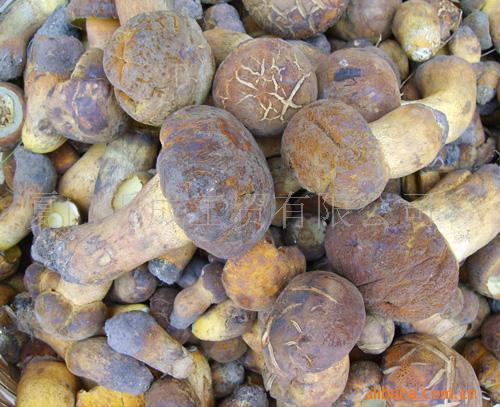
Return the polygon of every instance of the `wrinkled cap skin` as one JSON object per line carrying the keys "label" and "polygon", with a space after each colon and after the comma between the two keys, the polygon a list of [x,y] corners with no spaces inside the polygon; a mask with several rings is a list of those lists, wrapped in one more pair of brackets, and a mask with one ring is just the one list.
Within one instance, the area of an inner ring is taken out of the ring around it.
{"label": "wrinkled cap skin", "polygon": [[[437,406],[453,406],[482,407],[481,390],[476,376],[472,367],[465,358],[434,337],[416,334],[412,334],[401,337],[387,350],[384,356],[381,367],[383,374],[382,387],[391,392],[405,390],[409,399],[393,402],[392,406],[414,406],[418,407]],[[453,393],[453,398],[447,396]],[[460,392],[464,394],[460,398]],[[464,397],[468,397],[467,401]]]}
{"label": "wrinkled cap skin", "polygon": [[169,114],[185,106],[202,103],[209,92],[215,67],[211,49],[196,21],[184,15],[166,11],[158,11],[139,14],[129,20],[115,32],[104,52],[104,69],[109,80],[115,88],[115,94],[122,108],[134,119],[145,124],[160,127]]}
{"label": "wrinkled cap skin", "polygon": [[248,12],[258,25],[265,29],[269,33],[285,38],[303,39],[308,38],[325,31],[336,23],[347,8],[348,0],[324,0],[320,1],[314,0],[243,0],[243,4]]}
{"label": "wrinkled cap skin", "polygon": [[362,210],[345,215],[339,222],[328,229],[325,244],[327,255],[334,269],[357,286],[363,296],[367,309],[376,314],[396,320],[410,322],[427,318],[436,313],[440,312],[453,296],[458,283],[458,266],[457,261],[445,239],[430,218],[397,195],[389,194]]}
{"label": "wrinkled cap skin", "polygon": [[165,122],[162,128],[160,138],[163,148],[158,158],[157,169],[160,176],[162,192],[171,204],[176,221],[195,244],[217,257],[226,258],[240,255],[249,249],[263,237],[270,224],[275,208],[273,181],[264,156],[251,134],[236,118],[226,111],[208,106],[195,106],[182,109],[171,115]]}
{"label": "wrinkled cap skin", "polygon": [[352,209],[362,208],[380,196],[389,178],[388,169],[379,142],[373,135],[368,125],[361,115],[353,108],[338,100],[320,100],[310,104],[302,109],[292,118],[283,135],[282,146],[282,157],[286,165],[291,168],[300,184],[308,190],[321,195],[326,202],[339,208]]}
{"label": "wrinkled cap skin", "polygon": [[310,61],[298,48],[278,38],[258,38],[246,42],[240,45],[227,56],[219,67],[215,76],[213,86],[213,96],[216,106],[224,109],[234,114],[255,136],[272,136],[281,134],[292,116],[304,106],[316,100],[318,92],[316,75]]}
{"label": "wrinkled cap skin", "polygon": [[331,272],[314,271],[301,274],[293,279],[282,292],[275,303],[266,322],[265,330],[262,336],[262,343],[264,347],[264,359],[268,370],[282,381],[292,380],[296,378],[301,378],[308,373],[316,373],[327,369],[345,357],[352,349],[360,337],[365,321],[365,310],[362,297],[354,285],[345,279]]}

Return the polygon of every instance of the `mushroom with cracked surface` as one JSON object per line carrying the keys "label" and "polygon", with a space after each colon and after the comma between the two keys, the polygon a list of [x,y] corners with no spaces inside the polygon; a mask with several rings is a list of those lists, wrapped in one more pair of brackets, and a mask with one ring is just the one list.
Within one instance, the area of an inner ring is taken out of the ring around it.
{"label": "mushroom with cracked surface", "polygon": [[346,357],[360,337],[365,321],[365,310],[361,294],[348,280],[330,272],[314,271],[297,275],[279,295],[266,320],[262,340],[265,364],[270,376],[286,388],[295,379],[299,384],[303,378],[323,372]]}
{"label": "mushroom with cracked surface", "polygon": [[292,116],[300,109],[317,98],[317,80],[313,67],[305,55],[296,47],[279,38],[258,38],[243,43],[236,48],[226,57],[217,70],[213,85],[213,96],[215,105],[232,113],[254,134],[258,136],[273,136],[281,133]]}
{"label": "mushroom with cracked surface", "polygon": [[[466,405],[473,407],[482,407],[481,390],[472,366],[458,353],[438,340],[426,335],[412,335],[401,336],[385,353],[381,366],[383,377],[381,384],[386,391],[393,392],[402,389],[406,390],[406,397],[411,398],[413,406],[427,406],[430,400],[434,403],[450,403],[451,395],[457,395],[465,393]],[[396,406],[405,404],[407,400],[394,401]]]}

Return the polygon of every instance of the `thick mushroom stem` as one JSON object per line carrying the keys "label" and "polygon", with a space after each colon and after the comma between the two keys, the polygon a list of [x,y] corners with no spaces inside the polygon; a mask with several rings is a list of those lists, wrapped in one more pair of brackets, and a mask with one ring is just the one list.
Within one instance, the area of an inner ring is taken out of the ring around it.
{"label": "thick mushroom stem", "polygon": [[445,178],[424,197],[413,202],[413,206],[421,211],[431,218],[447,241],[452,251],[459,262],[463,260],[490,242],[500,231],[500,214],[498,210],[500,206],[500,167],[492,164],[484,166],[474,173],[466,170],[458,171],[450,174]]}
{"label": "thick mushroom stem", "polygon": [[417,69],[415,78],[418,89],[423,99],[408,103],[416,103],[423,104],[436,110],[443,113],[446,117],[449,127],[448,136],[445,143],[450,143],[458,139],[470,124],[473,118],[476,104],[476,76],[471,64],[460,58],[455,56],[438,56],[422,65]]}
{"label": "thick mushroom stem", "polygon": [[[443,146],[449,134],[449,126],[446,116],[439,111],[422,104],[406,104],[392,111],[369,125],[373,135],[379,142],[389,173],[389,178],[399,178],[411,174],[428,165],[433,161]],[[412,128],[416,130],[412,135],[406,133]]]}
{"label": "thick mushroom stem", "polygon": [[190,241],[173,219],[170,203],[163,195],[160,188],[159,176],[155,176],[129,205],[109,216],[100,222],[65,228],[43,230],[34,243],[32,250],[32,257],[47,267],[57,272],[67,281],[82,284],[97,284],[112,280],[150,260],[159,256],[170,250],[186,245]]}

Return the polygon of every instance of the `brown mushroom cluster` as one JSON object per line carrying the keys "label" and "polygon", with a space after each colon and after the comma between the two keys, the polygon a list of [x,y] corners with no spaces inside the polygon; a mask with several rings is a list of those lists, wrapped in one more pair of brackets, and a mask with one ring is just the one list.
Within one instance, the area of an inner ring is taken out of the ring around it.
{"label": "brown mushroom cluster", "polygon": [[496,407],[500,401],[500,0],[0,0],[0,406],[16,407]]}

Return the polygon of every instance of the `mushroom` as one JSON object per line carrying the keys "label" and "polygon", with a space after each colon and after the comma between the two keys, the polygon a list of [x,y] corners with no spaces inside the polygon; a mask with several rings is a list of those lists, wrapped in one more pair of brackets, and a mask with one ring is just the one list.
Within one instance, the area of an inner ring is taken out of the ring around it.
{"label": "mushroom", "polygon": [[[198,246],[219,257],[232,257],[242,254],[263,237],[270,223],[274,209],[272,180],[263,155],[249,132],[230,114],[214,107],[202,106],[182,109],[168,118],[162,129],[161,139],[163,147],[157,162],[158,175],[152,178],[130,204],[98,223],[92,223],[66,228],[43,230],[32,246],[32,257],[60,274],[66,280],[82,284],[94,284],[112,280],[142,264],[171,250],[184,246],[191,240]],[[197,188],[191,188],[195,179]]]}
{"label": "mushroom", "polygon": [[[62,17],[58,17],[52,24],[58,27],[62,26],[59,31],[52,33],[49,24],[48,32],[43,34],[45,26],[41,28],[34,38],[31,46],[24,78],[26,105],[26,114],[25,121],[22,131],[22,141],[26,149],[38,153],[49,153],[59,148],[67,140],[56,131],[49,117],[48,107],[46,102],[49,94],[57,84],[68,79],[77,62],[84,51],[82,43],[74,37],[66,34],[64,23],[59,21]],[[46,24],[51,23],[49,19]]]}
{"label": "mushroom", "polygon": [[423,0],[410,0],[403,3],[397,8],[392,24],[392,31],[396,39],[401,45],[408,56],[412,61],[421,62],[427,61],[436,54],[441,45],[441,25],[437,9],[427,1]]}
{"label": "mushroom", "polygon": [[4,82],[0,82],[0,151],[5,151],[16,146],[21,137],[22,125],[23,127],[26,110],[23,92],[18,86]]}
{"label": "mushroom", "polygon": [[237,306],[251,311],[264,311],[271,307],[281,291],[296,275],[306,271],[306,259],[297,247],[282,247],[278,248],[265,239],[258,243],[243,255],[229,259],[224,266],[222,276],[222,282],[228,297],[232,299]]}
{"label": "mushroom", "polygon": [[106,339],[102,337],[96,337],[73,343],[67,350],[65,360],[69,371],[78,376],[91,380],[96,383],[112,390],[122,392],[138,395],[147,391],[150,385],[153,380],[153,376],[147,367],[137,360],[129,356],[116,352],[106,343]]}
{"label": "mushroom", "polygon": [[237,388],[231,396],[225,399],[220,403],[220,407],[244,407],[248,406],[257,407],[268,407],[269,404],[265,390],[261,386],[255,385],[244,385]]}
{"label": "mushroom", "polygon": [[203,22],[202,26],[205,32],[206,31],[217,27],[237,32],[245,33],[245,29],[239,15],[237,10],[232,5],[221,3],[223,4],[217,4],[208,8],[203,15]]}
{"label": "mushroom", "polygon": [[361,295],[349,281],[331,272],[314,271],[297,275],[281,293],[273,306],[265,324],[262,340],[265,363],[270,375],[283,384],[295,380],[299,381],[311,374],[315,374],[331,367],[342,360],[354,346],[360,337],[365,321],[365,311]]}
{"label": "mushroom", "polygon": [[90,48],[97,48],[104,49],[115,31],[120,26],[114,0],[72,0],[67,8],[67,15],[68,19],[72,24],[85,29],[87,36]]}
{"label": "mushroom", "polygon": [[[379,386],[382,379],[382,373],[379,367],[376,363],[369,361],[359,361],[353,363],[350,367],[347,383],[342,394],[332,407],[343,407],[347,405],[362,406],[366,404],[370,405],[370,400],[375,397],[370,397]],[[385,405],[385,400],[380,401]]]}
{"label": "mushroom", "polygon": [[477,378],[482,388],[486,390],[494,403],[500,402],[500,385],[498,379],[498,372],[500,368],[500,362],[482,343],[480,339],[476,339],[466,344],[462,352],[463,357],[471,364],[477,376]]}
{"label": "mushroom", "polygon": [[365,353],[370,354],[381,354],[390,346],[394,338],[395,328],[394,322],[390,319],[368,313],[367,312],[365,324],[360,337],[357,343],[358,348]]}
{"label": "mushroom", "polygon": [[140,14],[161,11],[169,11],[178,14],[183,14],[195,20],[201,20],[203,11],[200,0],[143,0],[140,3],[134,0],[114,0],[120,21],[121,25],[125,25],[130,19]]}
{"label": "mushroom", "polygon": [[186,380],[181,380],[168,376],[167,376],[154,382],[150,389],[145,393],[145,405],[152,407],[197,407],[201,406],[201,402],[191,384]]}
{"label": "mushroom", "polygon": [[339,361],[335,363],[329,368],[316,372],[307,373],[302,376],[298,376],[289,382],[283,382],[271,375],[264,373],[264,378],[266,386],[273,398],[288,405],[306,407],[329,407],[340,397],[345,387],[348,380],[349,368],[349,357],[347,355]]}
{"label": "mushroom", "polygon": [[45,360],[40,358],[31,360],[23,370],[17,389],[17,396],[15,404],[20,407],[36,405],[61,406],[75,404],[77,390],[79,385],[78,380],[74,375],[70,373],[64,363],[56,360]]}
{"label": "mushroom", "polygon": [[[90,203],[89,212],[89,220],[95,222],[104,219],[131,201],[147,182],[147,175],[138,174],[147,171],[154,167],[156,154],[158,149],[157,132],[152,129],[134,124],[127,129],[124,134],[107,145],[101,157],[98,173]],[[131,182],[125,183],[128,179]]]}
{"label": "mushroom", "polygon": [[197,281],[192,285],[182,290],[175,298],[172,313],[170,317],[170,322],[172,326],[178,329],[186,329],[192,324],[213,304],[218,304],[227,299],[221,279],[223,264],[217,263],[210,263],[203,267],[201,274]]}
{"label": "mushroom", "polygon": [[83,215],[87,215],[93,195],[101,163],[101,158],[105,152],[106,144],[95,144],[90,147],[60,178],[57,191],[61,195],[66,197],[76,204],[78,208]]}
{"label": "mushroom", "polygon": [[[107,77],[115,89],[115,95],[122,109],[139,122],[154,126],[161,126],[168,115],[186,106],[203,103],[209,91],[214,71],[214,63],[210,47],[196,21],[184,15],[166,11],[157,11],[138,15],[125,23],[115,32],[104,53],[104,68]],[[155,51],[145,53],[143,49],[150,49]]]}
{"label": "mushroom", "polygon": [[192,326],[192,332],[195,337],[204,341],[222,341],[236,338],[250,330],[256,317],[256,313],[238,307],[232,300],[228,299],[218,304],[211,308],[197,319]]}
{"label": "mushroom", "polygon": [[[415,172],[431,163],[445,142],[450,143],[457,139],[469,125],[473,117],[476,91],[475,75],[469,64],[457,57],[439,56],[419,67],[416,74],[417,82],[424,98],[404,104],[369,125],[357,111],[336,100],[321,100],[304,107],[292,118],[283,135],[282,156],[286,165],[292,169],[301,186],[317,194],[321,194],[328,203],[344,209],[360,209],[379,197],[389,178],[398,178]],[[413,131],[408,135],[409,127]]]}
{"label": "mushroom", "polygon": [[[472,366],[461,355],[438,340],[428,336],[412,334],[401,337],[395,344],[388,349],[384,356],[381,366],[383,377],[381,384],[383,391],[394,393],[398,390],[403,398],[422,405],[428,405],[431,399],[433,403],[449,403],[452,398],[462,396],[461,400],[467,400],[467,404],[476,407],[482,406],[480,395],[481,390]],[[400,392],[406,391],[405,396]]]}
{"label": "mushroom", "polygon": [[114,280],[113,284],[109,293],[109,298],[115,302],[122,303],[129,303],[134,304],[146,301],[153,295],[157,287],[157,280],[148,270],[146,265],[143,265],[125,274]]}
{"label": "mushroom", "polygon": [[500,323],[500,313],[496,313],[491,315],[484,321],[482,325],[481,330],[482,343],[488,350],[494,354],[497,359],[500,359],[500,339],[499,335]]}
{"label": "mushroom", "polygon": [[258,136],[276,136],[282,132],[293,115],[305,105],[315,100],[317,96],[317,80],[313,67],[305,55],[296,47],[278,38],[261,38],[243,42],[226,57],[217,70],[214,80],[212,93],[215,105],[228,111],[233,114],[254,134]]}
{"label": "mushroom", "polygon": [[160,371],[181,379],[186,378],[195,371],[195,364],[193,359],[189,352],[185,348],[158,325],[152,316],[142,311],[132,311],[119,314],[106,321],[105,328],[108,343],[111,348],[117,352],[133,357]]}
{"label": "mushroom", "polygon": [[[222,363],[227,363],[235,361],[241,358],[246,353],[248,349],[242,337],[237,337],[235,338],[218,341],[200,341],[201,347],[205,355],[217,362]],[[243,336],[247,334],[244,332]]]}
{"label": "mushroom", "polygon": [[298,4],[294,1],[290,0],[281,1],[277,0],[243,0],[243,5],[253,20],[268,33],[284,38],[291,38],[300,39],[309,38],[325,31],[336,23],[347,8],[348,1],[342,0],[327,0],[322,2],[321,6],[313,0],[305,0]]}
{"label": "mushroom", "polygon": [[245,377],[245,370],[241,363],[234,361],[227,363],[220,363],[216,362],[211,366],[214,391],[215,398],[221,398],[229,396],[237,387],[243,384]]}
{"label": "mushroom", "polygon": [[375,2],[368,0],[351,0],[348,4],[346,12],[341,17],[331,30],[337,38],[343,39],[347,41],[362,38],[368,39],[374,44],[383,39],[388,38],[391,34],[391,25],[396,11],[402,2],[401,0],[384,0]]}
{"label": "mushroom", "polygon": [[4,10],[0,17],[0,81],[6,81],[14,79],[22,75],[23,70],[26,60],[26,50],[28,42],[35,32],[58,7],[65,4],[65,0],[51,0],[47,1],[29,0],[22,0],[14,2]]}
{"label": "mushroom", "polygon": [[16,168],[13,183],[14,191],[13,200],[9,207],[3,210],[0,214],[0,251],[5,251],[14,246],[30,233],[31,223],[35,214],[38,202],[43,201],[44,196],[52,192],[56,186],[57,175],[49,159],[45,156],[33,153],[28,151],[23,147],[18,147],[14,154]]}
{"label": "mushroom", "polygon": [[499,206],[500,168],[495,165],[486,165],[474,173],[464,170],[449,174],[425,196],[411,204],[396,195],[389,194],[360,211],[346,215],[344,221],[328,229],[325,245],[328,257],[335,270],[355,284],[362,293],[367,309],[375,313],[400,321],[413,321],[427,318],[443,309],[455,291],[458,281],[458,263],[491,241],[500,230],[500,219],[495,208]]}
{"label": "mushroom", "polygon": [[500,262],[499,258],[500,252],[500,235],[497,235],[491,242],[470,256],[467,260],[465,266],[467,273],[467,279],[472,288],[480,294],[493,299],[500,299]]}
{"label": "mushroom", "polygon": [[155,319],[158,324],[170,335],[180,343],[183,344],[187,342],[191,337],[191,333],[189,329],[182,329],[180,330],[173,327],[170,322],[170,316],[172,312],[175,298],[180,291],[174,287],[159,287],[149,300],[150,313]]}
{"label": "mushroom", "polygon": [[102,49],[92,48],[84,53],[77,63],[73,72],[68,80],[55,85],[48,95],[48,117],[54,128],[58,133],[68,139],[90,144],[108,143],[120,136],[127,126],[128,117],[121,109],[115,98],[113,90],[104,73],[102,66]]}

